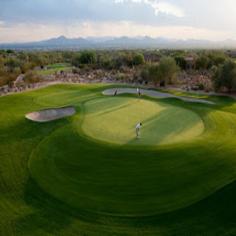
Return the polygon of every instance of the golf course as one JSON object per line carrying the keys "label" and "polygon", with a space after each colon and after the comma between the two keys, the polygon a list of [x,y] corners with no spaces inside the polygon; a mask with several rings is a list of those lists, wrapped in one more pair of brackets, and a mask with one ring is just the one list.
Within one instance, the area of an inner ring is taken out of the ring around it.
{"label": "golf course", "polygon": [[[143,90],[141,96],[135,93],[136,89],[109,84],[87,84],[81,85],[61,84],[39,89],[1,97],[0,104],[0,235],[40,236],[45,235],[102,235],[157,235],[163,236],[202,235],[223,236],[236,235],[236,106],[236,101],[231,97],[206,96],[186,94],[182,96],[161,93],[160,91]],[[138,122],[142,122],[139,139],[136,137],[135,128]],[[117,96],[112,93],[119,89]]]}

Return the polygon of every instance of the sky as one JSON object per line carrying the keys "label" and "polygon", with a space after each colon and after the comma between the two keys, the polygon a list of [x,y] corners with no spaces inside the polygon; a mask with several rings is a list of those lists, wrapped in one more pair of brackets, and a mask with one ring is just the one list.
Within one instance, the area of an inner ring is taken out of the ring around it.
{"label": "sky", "polygon": [[229,39],[236,39],[236,0],[0,0],[0,42],[25,42],[42,40],[63,35],[70,38],[81,37],[103,37],[110,36],[114,37],[127,36],[131,37],[142,36],[159,37],[179,39],[203,39],[217,41]]}

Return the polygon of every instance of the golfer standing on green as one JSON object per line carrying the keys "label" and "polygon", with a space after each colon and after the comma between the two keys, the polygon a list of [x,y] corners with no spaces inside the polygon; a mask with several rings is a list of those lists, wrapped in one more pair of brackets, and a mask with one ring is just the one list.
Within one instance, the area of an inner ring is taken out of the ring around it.
{"label": "golfer standing on green", "polygon": [[141,96],[141,92],[139,88],[137,88],[137,93],[139,97]]}
{"label": "golfer standing on green", "polygon": [[141,122],[137,124],[136,127],[136,138],[139,138],[140,136],[140,128],[142,127],[142,123]]}

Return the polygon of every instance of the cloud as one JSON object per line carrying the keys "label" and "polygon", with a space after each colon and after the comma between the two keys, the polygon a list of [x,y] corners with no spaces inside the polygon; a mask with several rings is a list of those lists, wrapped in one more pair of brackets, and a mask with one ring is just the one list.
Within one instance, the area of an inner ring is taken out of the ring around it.
{"label": "cloud", "polygon": [[127,2],[135,3],[136,4],[145,4],[153,8],[155,15],[164,14],[168,15],[172,15],[176,17],[184,17],[185,15],[183,10],[179,7],[175,5],[165,1],[153,0],[114,0],[115,3],[120,4],[124,4]]}
{"label": "cloud", "polygon": [[[103,34],[110,35],[110,31],[113,34],[121,34],[122,31],[124,35],[144,34],[152,36],[162,32],[166,36],[180,38],[184,37],[197,38],[200,34],[204,38],[214,38],[217,40],[222,38],[222,32],[226,32],[224,38],[236,38],[235,24],[236,20],[236,0],[141,0],[65,0],[61,1],[55,0],[0,0],[0,41],[6,41],[8,39],[12,41],[34,39],[35,41],[37,35],[38,39],[47,38],[61,34],[68,36],[77,34],[79,36],[87,32],[88,36],[95,32],[100,36],[100,31],[96,31],[96,27],[101,28]],[[175,35],[176,29],[181,29],[179,35]],[[117,30],[117,33],[112,29],[108,27],[110,26]],[[166,32],[165,29],[167,29],[174,32]],[[71,32],[72,28],[77,31]],[[32,36],[29,34],[32,29]],[[135,27],[140,27],[140,29],[135,29]],[[7,31],[9,36],[7,37],[6,33]],[[84,25],[83,24],[87,25],[87,29]],[[22,29],[22,34],[19,30]]]}

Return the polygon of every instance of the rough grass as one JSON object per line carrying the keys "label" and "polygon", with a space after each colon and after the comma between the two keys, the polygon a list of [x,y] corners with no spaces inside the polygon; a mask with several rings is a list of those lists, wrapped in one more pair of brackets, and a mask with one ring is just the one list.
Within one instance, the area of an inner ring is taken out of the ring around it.
{"label": "rough grass", "polygon": [[[213,107],[199,104],[189,104],[173,99],[162,101],[163,106],[172,106],[187,109],[197,114],[203,120],[205,127],[205,132],[198,138],[186,143],[184,142],[161,147],[145,147],[135,149],[131,147],[117,147],[111,144],[107,145],[86,138],[81,131],[81,122],[84,118],[85,105],[88,100],[100,98],[105,86],[92,85],[86,86],[59,85],[32,92],[9,96],[0,98],[0,235],[183,235],[236,235],[235,199],[236,195],[235,175],[236,161],[236,103],[230,98],[214,98],[218,105]],[[74,105],[77,109],[77,115],[73,117],[46,124],[37,124],[24,119],[24,114],[36,110],[63,105]]]}

